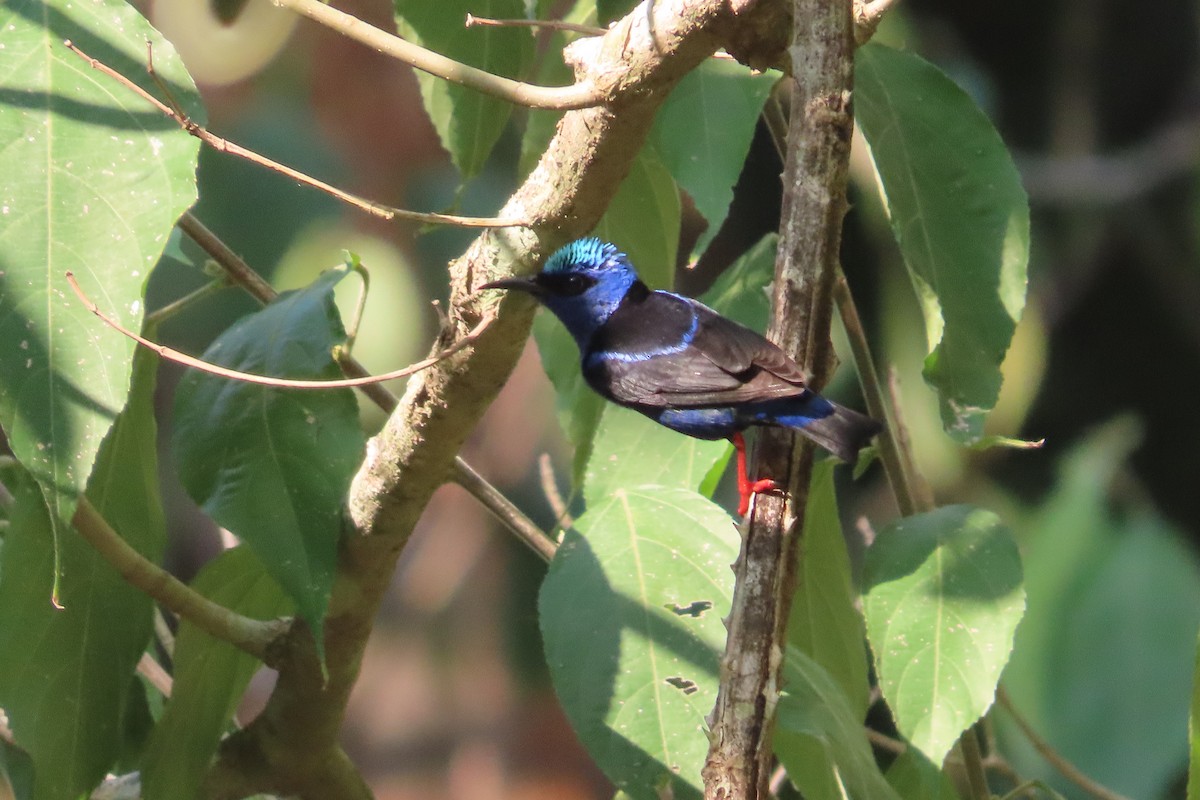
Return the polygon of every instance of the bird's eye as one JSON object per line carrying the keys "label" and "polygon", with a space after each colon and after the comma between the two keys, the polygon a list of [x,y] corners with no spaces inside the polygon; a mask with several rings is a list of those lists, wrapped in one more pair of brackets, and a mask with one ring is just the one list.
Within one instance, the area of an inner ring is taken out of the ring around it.
{"label": "bird's eye", "polygon": [[544,273],[539,277],[538,281],[549,293],[560,296],[577,296],[582,294],[595,284],[595,278],[579,273]]}

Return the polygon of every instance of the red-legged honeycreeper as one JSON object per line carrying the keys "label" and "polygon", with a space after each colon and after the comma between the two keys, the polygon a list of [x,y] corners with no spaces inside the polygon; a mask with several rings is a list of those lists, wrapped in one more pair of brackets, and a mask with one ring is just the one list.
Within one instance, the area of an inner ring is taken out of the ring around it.
{"label": "red-legged honeycreeper", "polygon": [[750,426],[778,426],[798,430],[845,462],[855,463],[859,449],[883,427],[876,420],[826,400],[806,387],[806,375],[792,359],[761,335],[722,316],[696,300],[662,290],[652,291],[641,282],[627,257],[614,246],[592,237],[574,241],[553,253],[538,274],[528,278],[510,278],[485,284],[481,289],[508,289],[529,292],[558,317],[579,345],[584,379],[601,396],[641,413],[671,429],[703,440],[730,439],[738,453],[739,515],[746,515],[752,493],[779,488],[772,480],[748,480],[743,431]]}

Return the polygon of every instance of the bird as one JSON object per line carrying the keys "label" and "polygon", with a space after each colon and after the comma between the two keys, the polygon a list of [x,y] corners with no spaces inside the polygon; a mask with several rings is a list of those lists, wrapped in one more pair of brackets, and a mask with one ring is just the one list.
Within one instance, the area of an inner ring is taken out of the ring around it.
{"label": "bird", "polygon": [[636,411],[677,432],[705,440],[729,439],[737,451],[739,517],[745,517],[753,494],[782,488],[771,479],[751,481],[747,473],[744,431],[751,427],[772,426],[796,430],[847,463],[855,463],[859,450],[883,428],[877,420],[828,400],[808,388],[806,374],[784,351],[753,330],[723,316],[697,300],[665,290],[651,290],[640,279],[629,258],[614,245],[591,236],[574,241],[555,251],[536,275],[512,277],[485,283],[479,290],[514,290],[532,295],[561,321],[579,347],[583,377],[591,388],[607,400]]}

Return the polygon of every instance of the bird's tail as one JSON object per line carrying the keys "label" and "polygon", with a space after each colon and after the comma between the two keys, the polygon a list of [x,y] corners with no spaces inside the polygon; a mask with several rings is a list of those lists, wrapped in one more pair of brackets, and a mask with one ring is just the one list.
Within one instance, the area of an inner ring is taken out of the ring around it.
{"label": "bird's tail", "polygon": [[806,421],[795,428],[843,461],[852,465],[856,463],[859,450],[872,438],[883,429],[883,425],[873,418],[831,402],[834,411],[827,415]]}

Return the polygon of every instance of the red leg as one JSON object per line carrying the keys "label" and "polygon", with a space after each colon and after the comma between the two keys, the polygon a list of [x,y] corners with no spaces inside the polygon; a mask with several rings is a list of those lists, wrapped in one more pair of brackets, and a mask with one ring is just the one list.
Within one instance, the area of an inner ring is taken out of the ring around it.
{"label": "red leg", "polygon": [[756,493],[782,489],[773,479],[762,479],[751,481],[748,476],[746,452],[746,445],[743,435],[739,432],[730,437],[731,441],[735,448],[737,456],[737,478],[740,501],[739,499],[738,516],[743,518],[749,510],[751,496]]}

